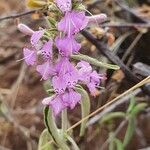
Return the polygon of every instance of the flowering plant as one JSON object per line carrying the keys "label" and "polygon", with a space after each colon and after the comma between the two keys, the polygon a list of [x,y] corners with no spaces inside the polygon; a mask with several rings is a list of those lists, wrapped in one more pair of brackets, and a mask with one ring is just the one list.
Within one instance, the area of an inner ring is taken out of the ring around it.
{"label": "flowering plant", "polygon": [[[75,0],[56,0],[53,2],[49,1],[45,2],[40,0],[28,0],[28,6],[34,8],[42,8],[51,13],[51,15],[45,16],[49,26],[45,29],[41,28],[37,31],[34,31],[27,26],[23,24],[18,24],[18,29],[25,34],[30,36],[30,47],[26,47],[23,49],[24,59],[27,65],[34,66],[37,72],[41,75],[41,79],[44,80],[51,81],[51,89],[47,89],[49,96],[43,99],[42,103],[45,107],[45,124],[52,139],[56,143],[58,147],[65,150],[70,149],[67,143],[68,139],[77,150],[78,147],[75,142],[70,135],[65,132],[68,127],[67,114],[67,109],[74,109],[77,104],[81,104],[82,112],[82,118],[88,115],[90,111],[90,106],[89,97],[86,91],[81,85],[86,85],[89,91],[92,96],[96,96],[100,93],[98,89],[101,81],[106,79],[105,74],[100,74],[92,68],[91,64],[100,67],[106,67],[112,69],[118,69],[118,66],[102,63],[95,59],[85,55],[80,54],[81,45],[79,42],[77,37],[79,32],[87,27],[90,23],[100,23],[106,19],[106,15],[102,14],[94,16],[86,16],[85,13],[86,10],[81,1]],[[59,116],[60,113],[62,113],[62,129],[58,129],[55,123],[55,117]],[[81,125],[80,135],[83,136],[84,135],[86,120],[84,120]],[[41,136],[45,135],[45,130]]]}

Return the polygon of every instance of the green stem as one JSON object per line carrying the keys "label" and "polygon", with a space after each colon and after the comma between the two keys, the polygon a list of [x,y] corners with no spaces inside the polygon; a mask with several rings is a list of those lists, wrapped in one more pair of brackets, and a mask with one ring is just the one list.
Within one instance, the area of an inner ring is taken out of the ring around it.
{"label": "green stem", "polygon": [[105,67],[105,68],[117,70],[121,68],[120,67],[116,65],[109,64],[101,62],[96,59],[90,57],[86,55],[80,54],[76,55],[71,55],[71,59],[72,58],[76,60],[81,60],[86,61],[93,65],[100,67]]}
{"label": "green stem", "polygon": [[73,146],[74,148],[74,150],[80,150],[78,146],[74,140],[69,136],[67,136],[67,138]]}
{"label": "green stem", "polygon": [[64,109],[62,112],[62,129],[64,133],[67,129],[68,127],[68,122],[67,113],[67,109]]}
{"label": "green stem", "polygon": [[126,147],[129,143],[132,138],[133,135],[135,130],[135,118],[133,116],[129,116],[128,124],[125,136],[123,142],[123,146]]}
{"label": "green stem", "polygon": [[61,135],[63,134],[60,134],[56,125],[52,110],[50,109],[52,108],[46,107],[44,111],[44,115],[45,119],[44,117],[45,121],[45,124],[49,132],[53,139],[59,147],[63,150],[70,150],[70,149],[67,145],[65,141],[64,136]]}

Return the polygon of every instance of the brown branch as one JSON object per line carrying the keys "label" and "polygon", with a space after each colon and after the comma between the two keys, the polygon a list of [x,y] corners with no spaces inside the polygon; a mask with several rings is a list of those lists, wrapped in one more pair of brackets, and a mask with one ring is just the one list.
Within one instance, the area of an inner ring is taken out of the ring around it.
{"label": "brown branch", "polygon": [[119,0],[115,0],[116,4],[121,7],[124,11],[128,12],[128,13],[139,21],[139,22],[144,23],[149,23],[149,22],[139,16],[127,6],[126,6]]}
{"label": "brown branch", "polygon": [[17,14],[13,14],[9,16],[2,17],[1,16],[0,21],[11,19],[13,19],[27,15],[32,14],[40,10],[31,10],[29,11]]}

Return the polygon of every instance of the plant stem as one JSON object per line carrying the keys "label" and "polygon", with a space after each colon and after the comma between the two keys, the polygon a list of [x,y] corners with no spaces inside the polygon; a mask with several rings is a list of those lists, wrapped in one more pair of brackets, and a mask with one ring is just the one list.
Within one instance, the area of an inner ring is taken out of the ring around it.
{"label": "plant stem", "polygon": [[67,111],[67,109],[64,109],[62,112],[62,129],[64,133],[67,129],[68,125]]}
{"label": "plant stem", "polygon": [[74,148],[74,150],[80,150],[78,146],[74,140],[69,136],[67,136],[67,138],[73,146]]}

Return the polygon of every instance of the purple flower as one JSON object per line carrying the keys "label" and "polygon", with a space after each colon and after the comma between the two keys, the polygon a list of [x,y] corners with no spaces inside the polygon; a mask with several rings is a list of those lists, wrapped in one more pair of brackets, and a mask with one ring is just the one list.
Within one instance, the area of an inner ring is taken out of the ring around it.
{"label": "purple flower", "polygon": [[103,80],[107,78],[102,74],[98,74],[96,71],[92,71],[92,68],[89,63],[85,62],[86,61],[82,61],[77,64],[77,68],[79,69],[79,79],[82,83],[86,84],[91,94],[91,95],[95,96],[100,93],[98,91],[97,89],[97,85],[98,87],[102,79]]}
{"label": "purple flower", "polygon": [[70,11],[72,12],[67,12],[65,15],[58,24],[58,30],[61,31],[65,32],[69,37],[74,34],[79,32],[79,31],[83,29],[87,26],[88,20],[86,17],[84,12],[80,11],[81,12],[77,11]]}
{"label": "purple flower", "polygon": [[56,37],[55,42],[60,54],[63,56],[69,56],[73,54],[78,52],[81,47],[82,46],[78,43],[76,41],[73,36],[69,36],[71,37],[64,37],[62,38]]}
{"label": "purple flower", "polygon": [[64,93],[67,87],[67,80],[65,76],[66,75],[57,75],[53,77],[52,80],[52,84],[54,89],[56,93],[60,94]]}
{"label": "purple flower", "polygon": [[42,36],[43,36],[44,32],[42,31],[37,31],[33,32],[33,33],[30,40],[31,42],[31,46],[30,50],[29,48],[24,48],[23,50],[24,58],[22,58],[26,60],[24,61],[28,64],[26,65],[35,65],[35,64],[37,60],[37,51],[42,47],[38,44],[40,44],[39,41]]}
{"label": "purple flower", "polygon": [[35,31],[32,35],[30,41],[33,46],[36,46],[34,45],[38,44],[39,40],[41,39],[44,34],[44,30],[38,30],[40,31]]}
{"label": "purple flower", "polygon": [[39,72],[42,77],[42,79],[46,80],[50,78],[54,73],[54,69],[51,63],[52,55],[52,49],[53,41],[51,39],[43,44],[41,47],[38,47],[39,43],[38,43],[42,35],[41,31],[37,31],[32,35],[31,39],[32,43],[30,44],[33,44],[31,50],[27,48],[23,48],[25,49],[23,50],[25,62],[28,64],[26,65],[31,65],[39,64],[37,57],[40,55],[42,56],[43,62],[42,64],[38,65],[37,65],[36,69],[38,73]]}
{"label": "purple flower", "polygon": [[92,67],[91,66],[88,62],[82,61],[80,61],[77,65],[76,67],[78,68],[79,80],[85,83],[86,83],[90,80],[90,76],[89,75],[92,71]]}
{"label": "purple flower", "polygon": [[57,63],[55,67],[55,70],[56,74],[52,79],[52,84],[54,89],[56,93],[61,94],[65,92],[66,88],[71,88],[75,86],[75,85],[78,81],[78,72],[76,68],[70,63],[68,58],[64,57],[62,57]]}
{"label": "purple flower", "polygon": [[55,2],[60,10],[64,13],[70,11],[72,7],[72,3],[71,0],[55,0]]}
{"label": "purple flower", "polygon": [[26,65],[34,65],[36,62],[36,51],[33,49],[24,48],[23,50],[24,58],[22,58],[26,60],[24,61],[28,64]]}
{"label": "purple flower", "polygon": [[48,59],[52,59],[52,49],[53,41],[51,39],[43,45],[41,49],[41,50],[38,51],[38,54],[41,55],[42,55],[43,59],[43,60],[47,61]]}
{"label": "purple flower", "polygon": [[60,95],[53,95],[55,96],[48,97],[44,99],[43,98],[43,102],[42,100],[43,105],[47,105],[51,107],[53,111],[55,117],[56,116],[60,113],[60,112],[66,108],[66,107],[63,102],[62,100],[62,96]]}
{"label": "purple flower", "polygon": [[64,94],[63,94],[62,98],[64,105],[70,108],[71,109],[73,109],[77,104],[78,103],[80,102],[81,98],[81,94],[78,93],[72,89],[68,89],[70,90]]}
{"label": "purple flower", "polygon": [[77,104],[78,103],[79,103],[81,99],[81,95],[72,89],[69,89],[68,91],[63,94],[58,95],[54,95],[50,97],[48,97],[44,99],[43,99],[42,103],[44,104],[42,105],[47,105],[51,107],[55,116],[57,116],[60,112],[66,108],[68,108],[73,109]]}
{"label": "purple flower", "polygon": [[74,67],[72,63],[71,64],[68,57],[60,57],[58,60],[58,61],[55,66],[56,73],[60,75],[63,75],[67,73],[72,71],[72,69],[73,71],[75,67]]}
{"label": "purple flower", "polygon": [[39,72],[42,77],[41,79],[47,80],[48,79],[54,74],[54,69],[50,62],[48,61],[40,65],[37,65],[36,69],[38,73]]}

